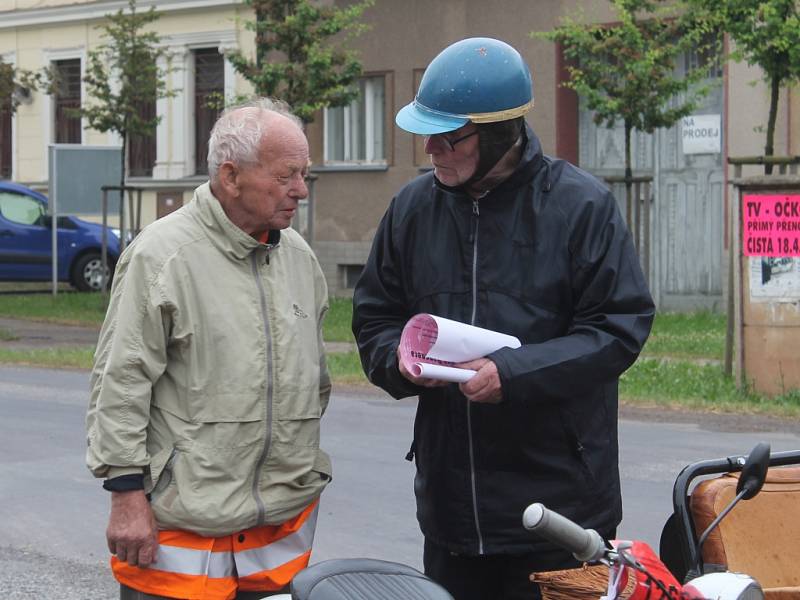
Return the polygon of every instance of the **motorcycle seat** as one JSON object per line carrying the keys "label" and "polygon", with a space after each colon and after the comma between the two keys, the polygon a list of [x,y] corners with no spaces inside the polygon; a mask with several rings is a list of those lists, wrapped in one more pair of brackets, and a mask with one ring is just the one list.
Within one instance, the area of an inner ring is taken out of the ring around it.
{"label": "motorcycle seat", "polygon": [[[749,500],[740,502],[709,536],[702,549],[703,560],[706,564],[721,565],[731,571],[747,573],[758,581],[764,589],[767,598],[800,598],[800,543],[800,467],[770,467],[764,486],[758,495]],[[690,508],[698,536],[735,496],[739,473],[730,473],[699,483],[691,493]]]}
{"label": "motorcycle seat", "polygon": [[452,596],[443,588],[412,567],[396,563],[374,559],[357,558],[328,560],[310,566],[296,575],[291,584],[291,596],[293,600],[352,600],[358,598],[376,600],[453,600]]}

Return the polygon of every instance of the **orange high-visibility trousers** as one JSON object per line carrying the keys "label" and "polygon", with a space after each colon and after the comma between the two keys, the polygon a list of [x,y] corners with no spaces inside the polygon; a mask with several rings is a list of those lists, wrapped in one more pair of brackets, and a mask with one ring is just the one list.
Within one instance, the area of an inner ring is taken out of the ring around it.
{"label": "orange high-visibility trousers", "polygon": [[114,575],[119,582],[133,589],[149,594],[184,600],[232,600],[238,591],[273,591],[283,589],[298,572],[308,566],[318,513],[317,500],[296,517],[280,525],[256,527],[226,536],[213,538],[200,536],[186,531],[168,530],[159,531],[159,544],[156,561],[146,568],[133,567],[113,556],[110,562]]}

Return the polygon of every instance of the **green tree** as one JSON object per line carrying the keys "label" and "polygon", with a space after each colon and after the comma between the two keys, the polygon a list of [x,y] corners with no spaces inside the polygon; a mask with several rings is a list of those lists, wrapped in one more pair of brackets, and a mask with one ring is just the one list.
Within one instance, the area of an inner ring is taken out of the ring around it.
{"label": "green tree", "polygon": [[625,174],[627,207],[632,205],[631,133],[635,129],[649,133],[658,128],[671,126],[696,108],[701,97],[708,92],[708,87],[699,83],[706,75],[706,70],[698,69],[677,76],[676,61],[686,52],[695,52],[701,55],[712,53],[715,47],[711,21],[683,11],[673,3],[656,0],[609,0],[618,15],[619,22],[611,24],[584,24],[571,17],[565,18],[560,26],[549,32],[536,32],[532,34],[561,44],[568,66],[569,80],[563,85],[576,91],[594,113],[595,122],[612,128],[620,119],[624,125]]}
{"label": "green tree", "polygon": [[256,57],[247,57],[237,50],[226,55],[234,67],[253,87],[257,95],[279,98],[288,103],[299,118],[305,123],[311,123],[316,112],[323,107],[347,105],[359,94],[354,84],[361,73],[361,65],[354,53],[332,43],[331,37],[339,35],[343,37],[360,33],[366,26],[358,22],[365,9],[374,4],[374,0],[364,0],[346,7],[321,6],[310,0],[244,0],[254,11],[256,19],[245,22],[245,26],[255,33]]}
{"label": "green tree", "polygon": [[[800,80],[800,19],[797,0],[688,0],[690,6],[707,12],[707,17],[716,21],[720,29],[728,33],[735,42],[735,47],[731,54],[732,58],[761,68],[770,91],[769,113],[766,133],[765,156],[774,155],[774,136],[780,90],[784,86],[795,84]],[[765,164],[765,174],[771,174],[772,164]]]}
{"label": "green tree", "polygon": [[128,170],[128,156],[131,136],[144,136],[152,134],[160,121],[160,116],[147,117],[143,112],[143,106],[158,99],[171,96],[175,92],[167,91],[164,70],[158,67],[158,61],[167,52],[159,46],[160,38],[155,32],[144,30],[148,26],[160,17],[153,7],[142,13],[136,12],[136,0],[129,0],[127,11],[120,9],[116,14],[108,16],[108,22],[101,26],[105,42],[89,53],[88,64],[83,80],[86,85],[87,95],[93,100],[78,110],[87,121],[88,127],[101,132],[115,131],[120,137],[122,144],[122,170],[120,186],[124,186]]}
{"label": "green tree", "polygon": [[46,70],[32,71],[17,68],[13,65],[4,61],[0,55],[0,109],[9,109],[13,114],[21,102],[24,94],[28,94],[45,85],[49,74]]}

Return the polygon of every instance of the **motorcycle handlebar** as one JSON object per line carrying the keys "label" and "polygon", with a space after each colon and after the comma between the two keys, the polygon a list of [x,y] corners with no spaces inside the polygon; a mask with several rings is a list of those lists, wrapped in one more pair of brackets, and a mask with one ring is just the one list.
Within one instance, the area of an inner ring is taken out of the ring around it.
{"label": "motorcycle handlebar", "polygon": [[523,516],[523,525],[527,530],[532,531],[572,553],[576,560],[586,562],[596,561],[604,557],[606,550],[605,542],[595,530],[583,528],[572,521],[555,512],[548,509],[540,503],[533,503],[525,510]]}

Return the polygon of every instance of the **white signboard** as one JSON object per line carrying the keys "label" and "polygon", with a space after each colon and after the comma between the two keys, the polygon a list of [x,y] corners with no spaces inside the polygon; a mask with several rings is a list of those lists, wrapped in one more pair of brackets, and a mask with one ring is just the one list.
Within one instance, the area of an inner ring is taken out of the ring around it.
{"label": "white signboard", "polygon": [[749,256],[749,263],[750,279],[749,283],[750,297],[751,302],[776,302],[797,303],[800,298],[800,257],[767,257]]}
{"label": "white signboard", "polygon": [[719,114],[713,115],[691,115],[683,118],[681,125],[682,150],[684,154],[704,154],[721,152],[721,118]]}

